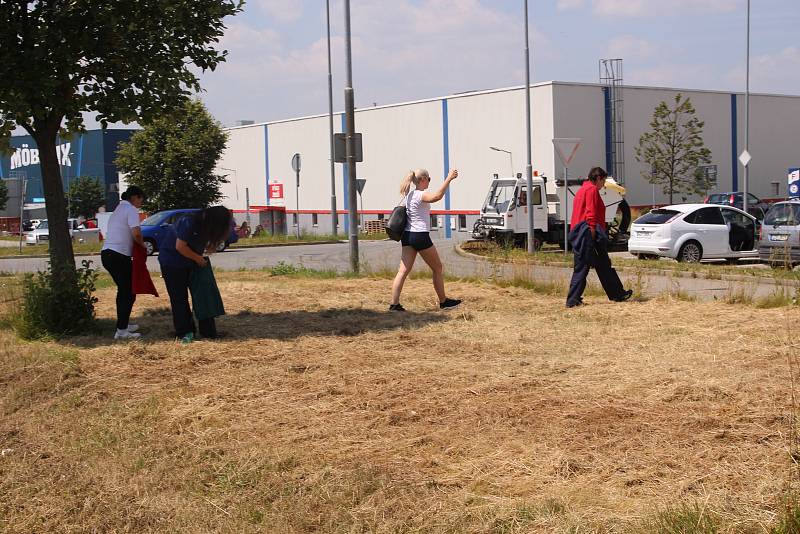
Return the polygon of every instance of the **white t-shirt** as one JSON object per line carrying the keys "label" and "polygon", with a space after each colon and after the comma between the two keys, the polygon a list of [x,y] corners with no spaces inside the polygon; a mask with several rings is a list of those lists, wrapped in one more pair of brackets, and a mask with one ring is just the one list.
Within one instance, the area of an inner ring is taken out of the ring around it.
{"label": "white t-shirt", "polygon": [[407,218],[406,231],[413,232],[430,232],[430,203],[422,200],[424,192],[419,190],[412,190],[404,199],[404,204],[407,210]]}
{"label": "white t-shirt", "polygon": [[132,256],[134,242],[131,230],[136,227],[140,227],[139,210],[126,200],[122,200],[109,218],[107,229],[107,235],[104,236],[104,241],[103,250],[108,249],[112,250],[127,256]]}

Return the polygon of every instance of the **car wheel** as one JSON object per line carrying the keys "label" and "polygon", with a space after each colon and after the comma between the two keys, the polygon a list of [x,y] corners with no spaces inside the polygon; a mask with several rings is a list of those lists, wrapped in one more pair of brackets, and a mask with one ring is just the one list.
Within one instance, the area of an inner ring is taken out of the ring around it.
{"label": "car wheel", "polygon": [[216,252],[222,252],[227,249],[228,244],[227,242],[221,242],[216,248]]}
{"label": "car wheel", "polygon": [[702,257],[702,246],[696,241],[687,241],[681,248],[677,258],[679,262],[693,263],[697,263],[701,261]]}
{"label": "car wheel", "polygon": [[156,249],[155,245],[153,241],[148,239],[144,241],[145,246],[147,255],[149,256],[154,254]]}

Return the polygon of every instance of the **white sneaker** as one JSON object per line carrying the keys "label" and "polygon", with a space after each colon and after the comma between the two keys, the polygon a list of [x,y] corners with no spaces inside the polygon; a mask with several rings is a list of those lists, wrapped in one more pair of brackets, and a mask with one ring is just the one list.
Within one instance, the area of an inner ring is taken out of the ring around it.
{"label": "white sneaker", "polygon": [[137,339],[141,337],[141,333],[133,333],[128,330],[120,330],[118,329],[115,334],[114,339],[117,340],[130,340]]}
{"label": "white sneaker", "polygon": [[128,332],[133,333],[138,331],[139,329],[139,325],[135,324],[129,324],[128,329],[127,327]]}

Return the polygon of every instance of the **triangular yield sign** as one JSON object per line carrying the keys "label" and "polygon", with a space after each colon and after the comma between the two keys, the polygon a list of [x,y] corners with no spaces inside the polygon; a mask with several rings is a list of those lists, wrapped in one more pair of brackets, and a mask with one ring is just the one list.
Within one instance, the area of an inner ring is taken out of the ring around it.
{"label": "triangular yield sign", "polygon": [[559,157],[565,167],[569,167],[569,166],[582,142],[582,138],[553,138],[552,141]]}

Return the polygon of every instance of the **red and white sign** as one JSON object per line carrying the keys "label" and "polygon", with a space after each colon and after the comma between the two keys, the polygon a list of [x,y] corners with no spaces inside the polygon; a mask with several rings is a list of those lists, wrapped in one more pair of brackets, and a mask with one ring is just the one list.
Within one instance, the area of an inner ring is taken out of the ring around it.
{"label": "red and white sign", "polygon": [[284,198],[283,183],[273,183],[269,185],[269,200],[279,200]]}

